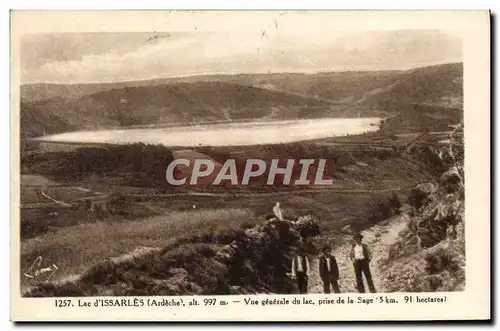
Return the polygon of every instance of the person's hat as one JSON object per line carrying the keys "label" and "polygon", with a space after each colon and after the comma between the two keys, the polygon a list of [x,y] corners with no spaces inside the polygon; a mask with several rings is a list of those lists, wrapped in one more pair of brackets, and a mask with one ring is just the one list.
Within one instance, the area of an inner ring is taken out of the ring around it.
{"label": "person's hat", "polygon": [[323,247],[323,251],[330,251],[331,249],[332,248],[328,245],[324,245]]}
{"label": "person's hat", "polygon": [[358,233],[354,235],[354,239],[362,239],[363,237],[361,233]]}

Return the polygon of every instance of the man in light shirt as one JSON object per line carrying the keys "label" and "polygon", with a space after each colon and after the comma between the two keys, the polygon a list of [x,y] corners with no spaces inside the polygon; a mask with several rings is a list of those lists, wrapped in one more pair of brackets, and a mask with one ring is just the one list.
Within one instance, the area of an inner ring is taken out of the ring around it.
{"label": "man in light shirt", "polygon": [[310,268],[309,260],[306,254],[304,248],[300,247],[297,254],[292,258],[292,265],[291,269],[292,273],[292,278],[296,280],[300,295],[308,292],[308,279]]}
{"label": "man in light shirt", "polygon": [[319,273],[324,285],[324,293],[330,293],[330,285],[335,293],[340,293],[338,282],[339,274],[339,270],[337,262],[335,258],[331,253],[331,248],[327,244],[323,249],[323,254],[319,258]]}
{"label": "man in light shirt", "polygon": [[369,264],[371,259],[370,252],[367,247],[366,244],[362,243],[362,238],[363,238],[361,234],[356,234],[354,237],[355,242],[352,246],[350,253],[350,258],[353,263],[355,273],[357,290],[361,293],[365,293],[365,289],[363,279],[363,273],[364,275],[368,286],[371,293],[377,292],[373,283],[372,277]]}

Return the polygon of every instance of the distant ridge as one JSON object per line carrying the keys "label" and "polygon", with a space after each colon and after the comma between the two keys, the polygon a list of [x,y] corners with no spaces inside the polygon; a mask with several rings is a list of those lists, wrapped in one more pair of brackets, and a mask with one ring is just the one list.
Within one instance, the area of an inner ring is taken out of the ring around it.
{"label": "distant ridge", "polygon": [[308,118],[374,116],[404,113],[405,109],[413,115],[417,112],[419,117],[430,109],[433,117],[449,116],[448,110],[436,115],[442,109],[461,110],[463,101],[463,65],[459,62],[399,71],[355,71],[309,74],[287,73],[222,75],[197,76],[114,83],[61,85],[57,84],[29,84],[21,86],[21,137],[31,137],[77,130],[127,127],[137,125],[162,124],[180,124],[217,121],[304,119]]}

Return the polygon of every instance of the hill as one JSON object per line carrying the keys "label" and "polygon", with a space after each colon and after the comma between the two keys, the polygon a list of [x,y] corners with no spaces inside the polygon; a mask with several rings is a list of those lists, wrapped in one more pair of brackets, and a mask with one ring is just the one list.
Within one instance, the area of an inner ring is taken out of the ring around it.
{"label": "hill", "polygon": [[308,110],[324,110],[328,111],[330,105],[322,101],[255,87],[222,82],[199,82],[195,83],[178,83],[167,85],[159,85],[127,87],[103,91],[77,98],[64,98],[60,96],[38,101],[21,101],[21,117],[23,137],[68,131],[73,130],[125,127],[136,125],[186,124],[191,123],[273,118],[282,119],[307,118]]}
{"label": "hill", "polygon": [[372,107],[394,108],[403,103],[414,103],[445,108],[463,109],[463,66],[460,64],[445,64],[420,68],[408,71],[401,75],[396,83],[383,90],[372,91],[365,96],[359,103]]}
{"label": "hill", "polygon": [[410,90],[410,94],[413,102],[421,102],[422,93],[433,92],[433,96],[441,97],[451,93],[455,99],[447,104],[443,102],[442,106],[459,106],[462,93],[462,85],[463,67],[462,63],[452,63],[424,67],[408,70],[371,71],[322,72],[314,74],[288,73],[217,75],[195,76],[108,83],[71,84],[71,85],[44,83],[26,84],[21,87],[22,101],[39,101],[59,97],[67,99],[74,99],[100,92],[129,87],[148,86],[182,83],[213,82],[224,82],[242,85],[257,86],[264,88],[280,90],[293,93],[297,93],[312,97],[327,99],[333,102],[348,103],[357,101],[374,102],[371,98],[363,99],[365,95],[369,96],[382,94],[386,95],[391,91],[399,93]]}
{"label": "hill", "polygon": [[402,125],[410,126],[412,130],[430,125],[436,128],[436,121],[444,126],[461,121],[463,98],[462,80],[463,68],[462,63],[452,63],[401,71],[372,71],[328,72],[312,74],[288,73],[221,75],[197,76],[113,83],[60,85],[56,84],[29,84],[21,87],[22,100],[21,105],[22,138],[78,130],[124,127],[140,125],[161,124],[179,125],[199,122],[286,119],[300,119],[330,117],[373,116],[399,116],[390,128],[400,130]]}

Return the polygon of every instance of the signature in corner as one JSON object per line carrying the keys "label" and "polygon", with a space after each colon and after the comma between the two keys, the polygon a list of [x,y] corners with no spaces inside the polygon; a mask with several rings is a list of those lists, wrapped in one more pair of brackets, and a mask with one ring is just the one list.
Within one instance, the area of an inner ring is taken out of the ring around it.
{"label": "signature in corner", "polygon": [[170,37],[170,34],[158,34],[157,32],[153,32],[153,35],[146,40],[146,44],[147,43],[157,40],[162,39],[168,37]]}

